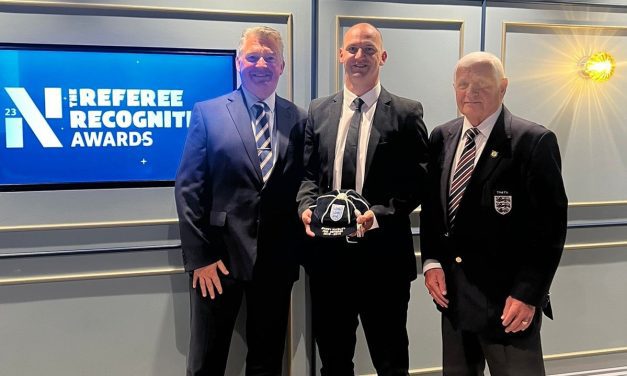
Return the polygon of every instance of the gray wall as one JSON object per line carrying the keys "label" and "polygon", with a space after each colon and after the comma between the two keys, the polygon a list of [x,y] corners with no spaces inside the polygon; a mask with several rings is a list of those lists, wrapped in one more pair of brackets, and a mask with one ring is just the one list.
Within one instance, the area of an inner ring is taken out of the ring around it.
{"label": "gray wall", "polygon": [[[624,62],[627,40],[627,2],[623,1],[486,1],[408,1],[298,0],[214,2],[202,1],[93,0],[73,3],[0,2],[0,33],[3,42],[25,43],[113,45],[233,49],[243,28],[255,24],[269,24],[283,32],[287,43],[287,67],[278,91],[305,108],[314,93],[326,96],[341,87],[341,69],[336,58],[342,32],[356,22],[368,21],[381,28],[389,58],[382,71],[382,84],[391,91],[423,102],[428,129],[457,115],[451,85],[453,66],[460,55],[482,48],[503,57],[510,82],[505,104],[515,113],[545,125],[557,133],[564,161],[564,175],[570,200],[568,244],[551,293],[557,320],[544,322],[543,337],[548,370],[555,373],[607,364],[627,364],[627,334],[624,273],[627,269],[627,153],[624,146],[627,134]],[[172,188],[0,193],[0,375],[182,375],[189,333],[187,278],[182,269]],[[440,363],[439,318],[419,279],[413,283],[409,315],[411,364],[414,374],[437,374]],[[295,288],[285,367],[292,375],[307,375],[316,361],[309,326],[304,276]],[[620,64],[612,81],[594,85],[578,78],[575,66],[580,54],[600,47],[612,53]],[[243,375],[244,333],[240,320],[233,341],[228,375]],[[355,359],[357,375],[374,373],[361,333]],[[416,237],[417,260],[420,264],[419,241]],[[312,34],[318,42],[312,47]]]}

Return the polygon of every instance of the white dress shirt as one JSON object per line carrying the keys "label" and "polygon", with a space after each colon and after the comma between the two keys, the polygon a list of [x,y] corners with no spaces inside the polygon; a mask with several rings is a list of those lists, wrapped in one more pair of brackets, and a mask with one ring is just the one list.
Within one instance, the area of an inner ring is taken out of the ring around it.
{"label": "white dress shirt", "polygon": [[[358,155],[356,167],[356,185],[355,190],[360,194],[362,193],[365,171],[365,165],[369,139],[374,115],[376,109],[377,101],[381,91],[381,86],[378,82],[375,87],[360,97],[364,102],[361,107],[362,117],[359,132],[358,151]],[[342,111],[338,127],[336,142],[333,181],[333,189],[340,189],[342,185],[342,170],[345,144],[351,120],[356,110],[353,101],[358,97],[344,86]]]}
{"label": "white dress shirt", "polygon": [[[359,96],[364,102],[361,107],[362,117],[359,131],[358,150],[358,154],[356,166],[356,182],[355,191],[362,195],[365,174],[365,166],[369,140],[374,116],[379,96],[381,92],[381,86],[379,81],[372,89],[361,96]],[[342,183],[342,174],[344,151],[346,140],[350,126],[351,119],[356,110],[353,101],[358,97],[344,86],[342,110],[338,126],[338,131],[336,141],[335,155],[333,175],[333,189],[341,189]],[[378,228],[378,222],[375,215],[373,224],[370,230]],[[359,233],[358,236],[364,235]]]}

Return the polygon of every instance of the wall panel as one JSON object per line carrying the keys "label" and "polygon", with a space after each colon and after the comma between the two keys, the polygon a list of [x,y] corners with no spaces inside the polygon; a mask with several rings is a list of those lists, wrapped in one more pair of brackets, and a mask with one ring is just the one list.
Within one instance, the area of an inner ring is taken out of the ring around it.
{"label": "wall panel", "polygon": [[[594,357],[609,353],[627,363],[627,327],[621,318],[627,314],[627,305],[616,297],[625,295],[623,278],[627,256],[627,207],[625,199],[627,180],[626,126],[627,110],[623,104],[627,101],[623,88],[626,83],[624,50],[627,45],[627,8],[623,2],[603,2],[608,6],[595,4],[579,5],[487,1],[485,48],[503,59],[510,84],[504,101],[513,113],[545,125],[557,134],[562,154],[563,174],[570,203],[567,245],[552,288],[552,299],[556,321],[545,320],[543,333],[544,349],[550,366],[554,361],[569,364],[572,370],[584,368]],[[617,65],[614,76],[607,82],[597,83],[580,76],[578,64],[585,55],[604,50],[614,55]]]}

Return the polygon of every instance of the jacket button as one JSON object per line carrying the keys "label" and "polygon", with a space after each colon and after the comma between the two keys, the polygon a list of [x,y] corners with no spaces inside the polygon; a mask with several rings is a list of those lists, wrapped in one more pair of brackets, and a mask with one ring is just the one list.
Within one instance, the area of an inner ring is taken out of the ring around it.
{"label": "jacket button", "polygon": [[462,258],[458,256],[458,257],[455,258],[456,263],[462,263]]}

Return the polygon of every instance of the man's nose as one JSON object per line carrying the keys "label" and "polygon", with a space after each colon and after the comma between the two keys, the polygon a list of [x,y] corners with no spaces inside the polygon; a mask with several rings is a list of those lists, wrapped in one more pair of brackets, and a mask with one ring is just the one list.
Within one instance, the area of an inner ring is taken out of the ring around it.
{"label": "man's nose", "polygon": [[477,95],[480,91],[478,86],[476,85],[472,85],[471,83],[468,88],[467,93],[471,95]]}
{"label": "man's nose", "polygon": [[257,61],[256,66],[266,67],[267,65],[267,63],[263,57],[260,57]]}
{"label": "man's nose", "polygon": [[356,53],[355,54],[355,58],[360,58],[364,56],[364,52],[362,48],[358,48]]}

